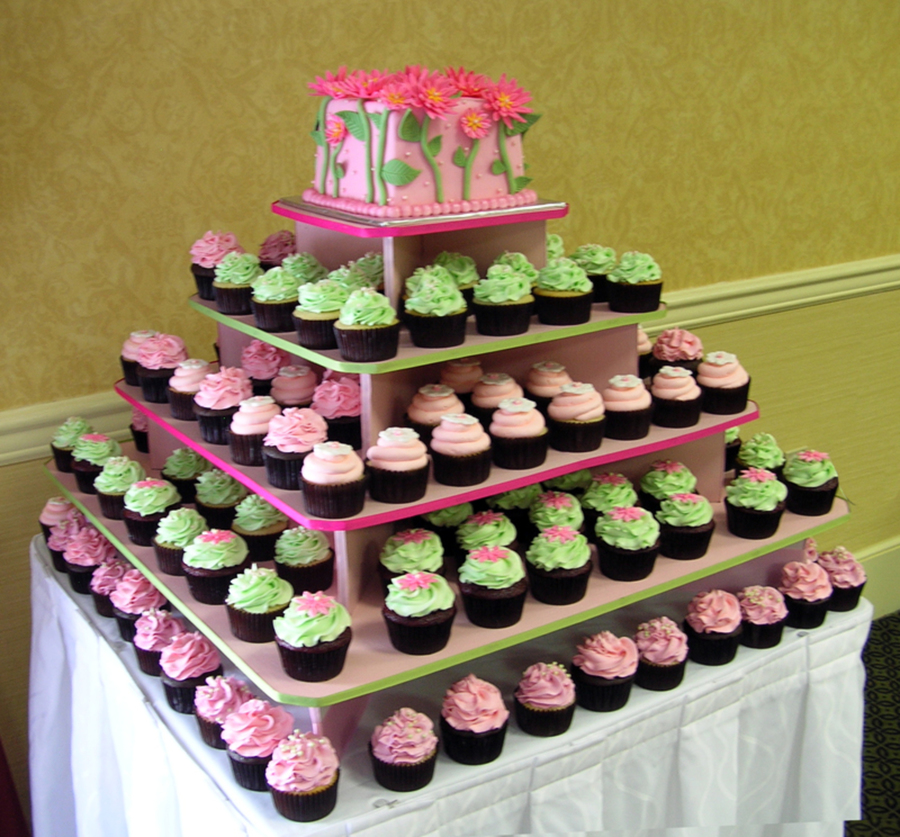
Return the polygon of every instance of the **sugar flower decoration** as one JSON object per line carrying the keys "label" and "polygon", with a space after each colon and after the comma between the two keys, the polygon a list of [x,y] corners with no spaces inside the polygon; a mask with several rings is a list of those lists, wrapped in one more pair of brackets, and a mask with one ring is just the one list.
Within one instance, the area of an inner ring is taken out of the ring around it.
{"label": "sugar flower decoration", "polygon": [[771,481],[777,479],[775,474],[767,470],[755,467],[751,467],[740,472],[740,477],[754,483],[762,483]]}
{"label": "sugar flower decoration", "polygon": [[311,616],[328,615],[336,605],[335,599],[321,592],[313,593],[307,591],[293,599],[299,609]]}
{"label": "sugar flower decoration", "polygon": [[646,514],[645,510],[639,507],[615,507],[608,513],[611,518],[618,521],[629,522],[638,520]]}
{"label": "sugar flower decoration", "polygon": [[428,589],[434,582],[436,577],[435,574],[426,572],[412,572],[399,577],[395,582],[399,586],[403,589],[412,592],[419,589]]}
{"label": "sugar flower decoration", "polygon": [[499,561],[506,557],[507,551],[501,547],[495,546],[485,546],[472,551],[468,554],[470,558],[479,562],[494,562]]}

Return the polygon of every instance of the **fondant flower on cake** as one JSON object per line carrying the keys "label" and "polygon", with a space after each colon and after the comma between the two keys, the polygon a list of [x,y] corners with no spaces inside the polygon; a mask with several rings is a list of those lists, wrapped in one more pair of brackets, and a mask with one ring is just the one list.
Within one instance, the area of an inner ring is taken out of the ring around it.
{"label": "fondant flower on cake", "polygon": [[474,140],[479,140],[484,138],[488,134],[490,127],[490,115],[482,110],[471,108],[463,113],[460,118],[460,126],[464,134],[468,137]]}
{"label": "fondant flower on cake", "polygon": [[444,117],[454,106],[456,91],[448,79],[439,73],[432,73],[426,68],[416,67],[407,68],[407,84],[413,106],[422,108],[429,117],[437,119]]}
{"label": "fondant flower on cake", "polygon": [[330,146],[334,147],[339,145],[343,142],[347,135],[347,128],[342,119],[332,118],[327,120],[325,132],[326,140]]}
{"label": "fondant flower on cake", "polygon": [[445,69],[445,74],[451,83],[456,89],[460,96],[471,98],[482,98],[484,93],[490,85],[490,81],[486,76],[468,71],[461,67],[457,69],[450,67]]}
{"label": "fondant flower on cake", "polygon": [[501,547],[495,546],[487,546],[476,549],[470,552],[468,557],[474,561],[483,562],[495,562],[501,560],[506,557],[508,551]]}
{"label": "fondant flower on cake", "polygon": [[307,84],[311,91],[309,95],[312,95],[335,98],[345,98],[347,94],[344,89],[343,85],[347,77],[347,70],[346,66],[341,66],[335,76],[329,71],[327,71],[324,78],[317,76],[315,81]]}
{"label": "fondant flower on cake", "polygon": [[378,92],[377,101],[383,104],[390,110],[401,110],[411,106],[411,101],[407,85],[401,81],[389,81],[382,86]]}
{"label": "fondant flower on cake", "polygon": [[542,536],[547,540],[559,543],[567,543],[578,538],[578,533],[570,527],[562,526],[553,526],[542,531]]}
{"label": "fondant flower on cake", "polygon": [[526,91],[518,86],[515,79],[506,80],[506,76],[504,73],[497,82],[489,87],[483,94],[485,105],[495,121],[503,121],[507,128],[512,128],[512,121],[525,122],[524,114],[533,112],[531,108],[526,106],[531,99],[531,95]]}

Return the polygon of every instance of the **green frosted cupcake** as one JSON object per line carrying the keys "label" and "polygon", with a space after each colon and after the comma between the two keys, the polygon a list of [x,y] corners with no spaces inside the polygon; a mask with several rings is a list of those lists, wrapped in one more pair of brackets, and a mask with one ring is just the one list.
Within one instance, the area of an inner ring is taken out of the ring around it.
{"label": "green frosted cupcake", "polygon": [[107,460],[94,482],[94,487],[97,494],[102,514],[109,519],[121,520],[123,516],[125,494],[131,484],[146,477],[146,472],[141,464],[125,456],[115,456]]}
{"label": "green frosted cupcake", "polygon": [[331,679],[341,673],[352,636],[351,620],[346,608],[333,598],[322,593],[304,593],[292,599],[284,615],[277,617],[274,622],[275,635],[284,671],[293,679],[310,682],[318,682]]}
{"label": "green frosted cupcake", "polygon": [[706,554],[715,526],[712,506],[706,498],[694,493],[677,493],[661,502],[661,507],[655,516],[660,525],[660,554],[678,560],[691,560],[699,558]]}
{"label": "green frosted cupcake", "polygon": [[285,611],[294,593],[290,583],[279,577],[274,569],[258,567],[255,563],[231,579],[225,601],[231,630],[235,637],[244,641],[254,643],[274,641],[273,620]]}
{"label": "green frosted cupcake", "polygon": [[501,512],[489,510],[473,513],[456,529],[456,539],[461,555],[483,546],[503,546],[515,550],[517,539],[517,530],[508,516]]}
{"label": "green frosted cupcake", "polygon": [[205,520],[195,509],[179,508],[170,512],[159,522],[152,542],[161,572],[171,575],[183,575],[182,560],[185,548],[198,536],[208,528]]}
{"label": "green frosted cupcake", "polygon": [[582,506],[576,497],[568,492],[556,491],[543,491],[532,504],[529,511],[529,517],[532,524],[538,531],[555,526],[565,526],[580,532],[584,523],[584,514]]}
{"label": "green frosted cupcake", "polygon": [[514,551],[502,546],[485,546],[469,552],[459,570],[459,584],[465,610],[470,622],[480,627],[499,628],[511,626],[520,620],[528,585],[521,557]]}
{"label": "green frosted cupcake", "polygon": [[201,532],[184,550],[182,565],[189,589],[196,600],[205,604],[224,604],[230,583],[249,563],[247,544],[241,537],[232,531],[214,529]]}
{"label": "green frosted cupcake", "polygon": [[609,578],[620,581],[633,581],[645,578],[652,572],[659,549],[660,526],[649,511],[642,507],[615,507],[602,515],[596,523],[594,530],[601,572]]}
{"label": "green frosted cupcake", "polygon": [[652,512],[658,511],[663,500],[677,493],[690,493],[695,490],[697,482],[696,478],[693,474],[683,463],[671,460],[657,460],[652,463],[647,471],[641,478],[639,485],[639,496],[641,505]]}
{"label": "green frosted cupcake", "polygon": [[339,317],[334,323],[335,336],[342,359],[355,362],[373,362],[390,359],[396,355],[399,341],[400,322],[387,297],[370,288],[363,288],[352,292],[341,307]]}
{"label": "green frosted cupcake", "polygon": [[571,325],[589,322],[593,300],[593,286],[584,269],[573,260],[564,257],[551,260],[540,270],[534,287],[535,309],[540,323],[555,325]]}
{"label": "green frosted cupcake", "polygon": [[253,280],[252,285],[251,308],[258,328],[270,333],[291,331],[293,327],[291,315],[298,303],[299,281],[291,272],[282,267],[273,267]]}
{"label": "green frosted cupcake", "polygon": [[379,555],[379,574],[386,591],[392,579],[411,572],[426,572],[440,574],[444,573],[444,548],[440,537],[433,531],[421,528],[410,528],[395,533],[387,539]]}
{"label": "green frosted cupcake", "polygon": [[171,511],[181,505],[181,498],[175,486],[166,480],[156,479],[142,479],[131,484],[124,495],[124,504],[123,517],[130,540],[140,546],[151,546],[159,522]]}
{"label": "green frosted cupcake", "polygon": [[289,581],[296,592],[317,592],[327,590],[333,583],[334,553],[328,540],[323,532],[299,526],[283,531],[276,541],[274,558],[277,575]]}
{"label": "green frosted cupcake", "polygon": [[204,472],[197,478],[195,502],[196,508],[207,521],[209,528],[226,529],[230,528],[235,516],[235,510],[239,502],[247,496],[248,491],[243,485],[220,469],[213,468],[209,471]]}
{"label": "green frosted cupcake", "polygon": [[183,447],[174,450],[166,459],[161,473],[163,477],[176,486],[184,503],[193,503],[196,496],[196,482],[200,475],[212,469],[212,464],[192,448]]}
{"label": "green frosted cupcake", "polygon": [[554,526],[543,530],[533,539],[525,555],[525,564],[532,594],[538,601],[554,605],[562,605],[575,603],[584,597],[592,569],[589,544],[585,536],[568,526]]}
{"label": "green frosted cupcake", "polygon": [[217,310],[222,313],[232,315],[242,315],[251,313],[252,282],[263,273],[258,258],[255,254],[240,252],[229,252],[215,268],[215,277],[213,281],[213,289]]}
{"label": "green frosted cupcake", "polygon": [[774,472],[780,479],[785,463],[785,456],[773,435],[768,433],[757,433],[750,438],[742,442],[737,455],[736,465],[738,470],[749,468],[758,468]]}
{"label": "green frosted cupcake", "polygon": [[75,475],[79,491],[89,494],[96,494],[94,482],[108,460],[113,457],[121,456],[122,452],[119,443],[106,435],[97,433],[87,433],[80,436],[75,442],[71,452],[71,470]]}
{"label": "green frosted cupcake", "polygon": [[407,282],[407,296],[404,302],[404,323],[409,331],[413,345],[421,347],[448,347],[462,344],[465,338],[468,307],[465,298],[450,273],[440,266],[431,266],[427,275],[418,278],[415,273]]}
{"label": "green frosted cupcake", "polygon": [[831,509],[838,486],[838,474],[828,454],[823,452],[807,449],[788,455],[783,472],[783,476],[787,486],[787,509],[793,513],[810,516],[826,515]]}
{"label": "green frosted cupcake", "polygon": [[349,293],[340,283],[332,279],[324,279],[311,284],[301,285],[298,294],[298,303],[293,312],[292,317],[300,345],[313,350],[336,349],[337,345],[333,327],[339,316],[341,307],[347,300]]}
{"label": "green frosted cupcake", "polygon": [[251,493],[238,503],[235,510],[235,517],[231,528],[247,542],[251,560],[257,562],[274,560],[276,542],[288,526],[288,519],[286,515],[259,496]]}
{"label": "green frosted cupcake", "polygon": [[488,268],[486,276],[475,285],[473,292],[472,308],[476,321],[476,329],[481,334],[497,336],[520,334],[527,331],[534,306],[534,297],[531,292],[531,279],[527,273],[510,265],[496,263]]}
{"label": "green frosted cupcake", "polygon": [[93,428],[86,420],[80,417],[69,417],[54,433],[51,442],[51,448],[57,469],[62,472],[68,473],[72,472],[72,452],[76,442],[82,435],[93,433]]}
{"label": "green frosted cupcake", "polygon": [[629,313],[638,313],[654,311],[659,307],[662,285],[661,270],[653,258],[647,254],[631,251],[623,254],[618,265],[607,274],[607,287],[610,311]]}
{"label": "green frosted cupcake", "polygon": [[739,471],[739,476],[725,487],[725,502],[728,529],[733,534],[739,537],[751,539],[763,539],[773,536],[778,528],[782,514],[786,506],[787,488],[777,477],[775,473],[761,468],[750,467]]}
{"label": "green frosted cupcake", "polygon": [[593,286],[593,302],[607,302],[609,293],[606,283],[608,275],[617,265],[616,253],[614,249],[596,244],[584,244],[579,247],[568,257],[584,270]]}
{"label": "green frosted cupcake", "polygon": [[447,581],[438,574],[426,572],[412,572],[393,578],[389,584],[382,612],[392,645],[403,653],[418,655],[432,654],[444,648],[449,640],[453,618],[456,613],[455,596]]}

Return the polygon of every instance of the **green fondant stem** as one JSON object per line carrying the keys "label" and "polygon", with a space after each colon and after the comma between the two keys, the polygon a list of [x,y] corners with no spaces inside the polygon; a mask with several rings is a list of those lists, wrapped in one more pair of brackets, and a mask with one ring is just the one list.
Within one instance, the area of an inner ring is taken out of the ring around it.
{"label": "green fondant stem", "polygon": [[500,156],[505,168],[509,192],[513,193],[515,188],[514,175],[509,159],[506,146],[506,134],[504,125],[501,123],[498,127],[497,138],[498,136],[498,148]]}
{"label": "green fondant stem", "polygon": [[367,192],[366,203],[372,203],[374,194],[372,166],[371,157],[372,159],[371,132],[369,124],[368,115],[365,109],[364,100],[358,99],[358,109],[366,146],[366,186]]}
{"label": "green fondant stem", "polygon": [[429,115],[425,112],[421,127],[420,146],[427,161],[432,170],[435,188],[435,199],[437,203],[444,203],[443,188],[441,174],[436,162],[428,147],[428,128],[430,121]]}
{"label": "green fondant stem", "polygon": [[473,139],[471,149],[466,158],[463,174],[464,174],[463,185],[463,200],[470,200],[470,192],[471,170],[479,148],[480,143],[480,139]]}
{"label": "green fondant stem", "polygon": [[342,139],[334,148],[332,155],[331,153],[330,168],[333,185],[333,197],[339,197],[339,189],[340,179],[337,174],[336,168],[337,158],[343,146],[344,142]]}
{"label": "green fondant stem", "polygon": [[390,117],[387,111],[383,111],[379,132],[375,164],[375,176],[378,189],[378,201],[379,205],[384,206],[387,201],[386,185],[382,175],[387,134],[387,125]]}
{"label": "green fondant stem", "polygon": [[[319,186],[318,191],[322,194],[326,194],[326,183],[327,175],[331,165],[331,149],[326,140],[324,147],[324,157]],[[317,128],[324,137],[325,131],[326,107],[333,97],[323,97],[322,101],[319,108],[317,118]]]}

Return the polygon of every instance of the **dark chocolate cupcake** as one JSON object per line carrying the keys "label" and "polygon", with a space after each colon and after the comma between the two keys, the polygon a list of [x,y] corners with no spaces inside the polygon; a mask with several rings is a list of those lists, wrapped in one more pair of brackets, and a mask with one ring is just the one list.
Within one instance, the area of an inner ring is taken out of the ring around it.
{"label": "dark chocolate cupcake", "polygon": [[321,593],[306,592],[293,598],[284,614],[276,618],[274,624],[276,641],[284,670],[293,679],[310,682],[330,680],[341,672],[352,637],[349,615],[344,607],[331,597]]}
{"label": "dark chocolate cupcake", "polygon": [[720,590],[712,590],[695,595],[688,606],[688,611],[683,627],[688,639],[689,656],[692,661],[705,665],[715,666],[726,664],[732,661],[737,651],[742,631],[740,606],[737,599],[733,594]]}
{"label": "dark chocolate cupcake", "polygon": [[584,597],[592,570],[589,545],[586,537],[570,527],[554,526],[543,530],[533,539],[525,555],[525,565],[532,594],[537,600],[547,604],[562,605],[575,603]]}
{"label": "dark chocolate cupcake", "polygon": [[528,585],[522,560],[518,554],[505,547],[491,546],[477,549],[469,552],[459,571],[459,585],[466,614],[470,622],[480,627],[491,628],[509,627],[520,620]]}
{"label": "dark chocolate cupcake", "polygon": [[522,470],[540,467],[546,459],[549,438],[544,417],[536,408],[535,402],[525,398],[511,398],[502,400],[493,414],[489,428],[491,443],[493,464],[499,467],[514,470]]}
{"label": "dark chocolate cupcake", "polygon": [[231,581],[249,565],[247,545],[243,539],[233,531],[211,529],[201,533],[185,548],[182,560],[182,568],[187,580],[189,589],[194,598],[204,604],[224,604]]}
{"label": "dark chocolate cupcake", "polygon": [[666,617],[657,617],[639,625],[634,640],[638,651],[639,659],[634,683],[644,689],[655,691],[667,691],[677,687],[683,680],[688,654],[687,637],[674,621]]}
{"label": "dark chocolate cupcake", "polygon": [[659,525],[648,510],[638,507],[615,507],[599,517],[594,530],[600,569],[606,577],[621,581],[633,581],[645,578],[652,572],[659,549]]}
{"label": "dark chocolate cupcake", "polygon": [[773,587],[754,585],[742,589],[737,595],[741,610],[742,626],[740,641],[743,646],[754,648],[770,648],[779,644],[782,636],[783,628],[786,623],[788,611],[782,593]]}
{"label": "dark chocolate cupcake", "polygon": [[660,503],[661,507],[655,516],[660,525],[660,554],[678,560],[692,560],[700,558],[707,552],[715,526],[712,507],[708,500],[700,495],[692,493],[676,493]]}
{"label": "dark chocolate cupcake", "polygon": [[577,646],[578,653],[573,658],[572,676],[575,686],[578,705],[591,711],[600,712],[614,711],[623,707],[627,702],[638,665],[638,653],[634,642],[628,637],[617,637],[608,630],[583,639],[583,643]]}
{"label": "dark chocolate cupcake", "polygon": [[568,730],[575,712],[575,686],[566,668],[558,663],[536,663],[526,669],[514,693],[514,706],[517,725],[527,734],[539,737],[552,737],[562,734]]}
{"label": "dark chocolate cupcake", "polygon": [[369,743],[369,752],[375,779],[382,787],[399,792],[410,792],[426,786],[433,777],[437,757],[438,743],[431,720],[425,715],[409,708],[401,708],[375,728]]}
{"label": "dark chocolate cupcake", "polygon": [[160,657],[161,677],[167,701],[172,709],[183,714],[195,714],[194,700],[196,688],[204,683],[208,677],[222,675],[222,669],[218,652],[206,637],[197,632],[185,632],[174,637],[163,650]]}
{"label": "dark chocolate cupcake", "polygon": [[450,758],[460,763],[469,765],[484,764],[495,760],[502,752],[509,715],[497,686],[470,674],[452,685],[445,694],[442,705],[440,727],[445,751]]}
{"label": "dark chocolate cupcake", "polygon": [[273,619],[284,613],[294,592],[290,583],[279,577],[274,569],[259,567],[254,564],[233,578],[230,583],[225,603],[231,630],[235,637],[247,642],[257,643],[274,641]]}

